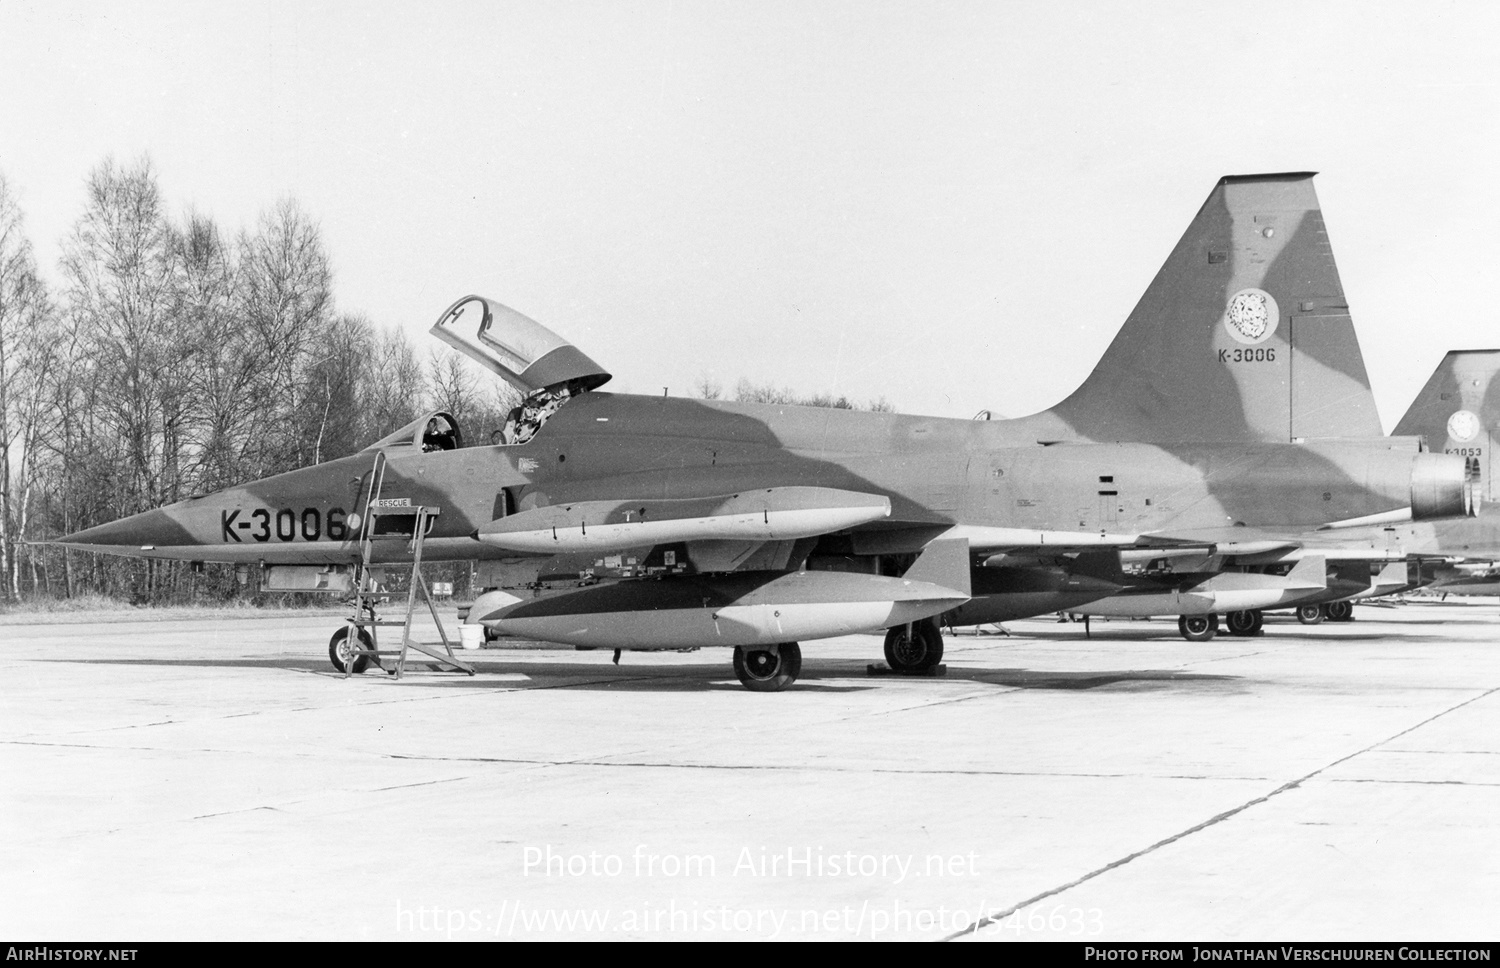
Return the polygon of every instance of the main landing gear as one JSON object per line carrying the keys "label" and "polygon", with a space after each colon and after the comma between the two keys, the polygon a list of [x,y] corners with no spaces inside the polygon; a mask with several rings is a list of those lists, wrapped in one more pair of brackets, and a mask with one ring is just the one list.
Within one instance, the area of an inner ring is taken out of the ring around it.
{"label": "main landing gear", "polygon": [[1259,609],[1230,612],[1225,615],[1225,627],[1230,634],[1238,636],[1254,636],[1260,634],[1263,626],[1263,613]]}
{"label": "main landing gear", "polygon": [[790,642],[766,647],[735,647],[733,655],[734,670],[742,685],[751,691],[764,692],[774,692],[784,690],[794,682],[800,673],[801,655],[799,643]]}
{"label": "main landing gear", "polygon": [[1353,611],[1353,602],[1346,600],[1341,600],[1318,605],[1303,605],[1298,607],[1296,612],[1299,622],[1306,625],[1315,625],[1324,621],[1337,622],[1348,622],[1354,620]]}
{"label": "main landing gear", "polygon": [[1320,624],[1326,617],[1323,606],[1314,604],[1297,606],[1296,613],[1299,623],[1306,625],[1313,625]]}
{"label": "main landing gear", "polygon": [[926,673],[937,666],[942,660],[944,647],[941,631],[935,620],[929,619],[893,627],[887,631],[884,642],[884,654],[890,668],[896,672],[912,674]]}
{"label": "main landing gear", "polygon": [[1203,614],[1201,615],[1184,615],[1179,617],[1179,632],[1186,640],[1195,642],[1210,641],[1218,631],[1218,617],[1213,614]]}

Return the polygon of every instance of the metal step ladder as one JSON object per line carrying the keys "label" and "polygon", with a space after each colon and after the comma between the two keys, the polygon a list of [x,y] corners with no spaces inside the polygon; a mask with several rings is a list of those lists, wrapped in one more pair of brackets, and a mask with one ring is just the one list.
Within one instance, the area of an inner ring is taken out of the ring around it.
{"label": "metal step ladder", "polygon": [[[421,568],[424,539],[441,510],[437,507],[412,505],[408,499],[382,499],[381,494],[386,466],[385,454],[377,453],[372,471],[359,533],[360,565],[353,605],[353,615],[346,620],[351,642],[360,646],[349,649],[349,661],[345,663],[345,679],[351,674],[359,657],[364,656],[398,679],[403,676],[408,656],[413,651],[422,653],[455,670],[474,676],[476,671],[456,655],[443,627]],[[377,543],[405,540],[412,558],[409,589],[403,620],[376,619],[376,608],[393,597],[377,587],[371,565]],[[442,653],[436,650],[437,643],[425,644],[412,640],[412,625],[419,590],[441,638]],[[400,649],[380,649],[379,628],[402,627]],[[382,657],[396,657],[394,668],[386,668],[381,662]],[[364,648],[362,630],[368,630],[369,648]]]}

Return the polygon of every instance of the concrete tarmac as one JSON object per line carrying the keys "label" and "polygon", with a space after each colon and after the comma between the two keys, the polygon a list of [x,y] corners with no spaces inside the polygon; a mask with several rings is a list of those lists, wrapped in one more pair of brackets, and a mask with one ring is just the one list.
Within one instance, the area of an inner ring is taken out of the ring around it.
{"label": "concrete tarmac", "polygon": [[1500,605],[1484,601],[1356,608],[1357,622],[1306,627],[1273,617],[1260,637],[1187,644],[1169,621],[1062,624],[1047,620],[1010,623],[1011,635],[949,636],[945,678],[867,676],[881,655],[876,635],[805,643],[802,679],[784,694],[750,694],[733,679],[729,650],[612,656],[601,651],[482,649],[476,678],[418,669],[399,681],[374,671],[346,680],[332,671],[326,649],[337,618],[302,616],[0,626],[7,681],[0,691],[0,935],[34,940],[651,938],[655,939],[1494,940],[1500,920]]}

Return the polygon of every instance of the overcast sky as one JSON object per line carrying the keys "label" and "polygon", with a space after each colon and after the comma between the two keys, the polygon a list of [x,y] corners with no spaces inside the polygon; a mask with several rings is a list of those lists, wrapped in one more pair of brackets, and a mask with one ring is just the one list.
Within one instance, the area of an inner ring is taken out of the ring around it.
{"label": "overcast sky", "polygon": [[1447,349],[1500,346],[1492,287],[1500,257],[1500,3],[706,2],[495,3],[0,3],[0,167],[19,196],[43,269],[55,282],[59,242],[81,211],[86,174],[109,154],[125,163],[149,154],[173,212],[196,208],[235,231],[288,194],[320,221],[335,266],[338,306],[420,335],[450,301],[472,291],[492,296],[560,331],[616,375],[610,390],[684,394],[705,374],[730,387],[740,378],[891,402],[900,410],[968,418],[983,407],[1013,417],[1051,406],[1083,380],[1219,177],[1234,173],[1312,169],[1387,431]]}

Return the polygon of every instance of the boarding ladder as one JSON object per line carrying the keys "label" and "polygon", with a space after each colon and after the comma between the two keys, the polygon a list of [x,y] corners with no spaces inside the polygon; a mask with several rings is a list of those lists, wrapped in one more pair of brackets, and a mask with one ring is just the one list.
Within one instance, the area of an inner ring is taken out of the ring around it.
{"label": "boarding ladder", "polygon": [[[359,523],[360,566],[353,605],[353,614],[347,621],[354,647],[349,650],[349,660],[345,665],[345,679],[351,674],[359,656],[367,656],[392,676],[402,678],[410,651],[421,652],[444,665],[473,676],[476,670],[456,656],[444,629],[421,569],[424,539],[441,509],[437,507],[414,505],[407,499],[381,498],[386,462],[385,453],[378,452],[370,476],[363,519]],[[377,619],[375,608],[393,596],[378,588],[371,565],[378,544],[406,540],[412,560],[409,591],[403,620]],[[436,650],[436,643],[425,644],[413,641],[412,626],[419,590],[441,638],[442,652]],[[398,626],[403,630],[400,649],[380,649],[378,628]],[[395,657],[395,668],[385,669],[380,657]],[[363,642],[358,632],[368,629],[369,648],[357,647]]]}

